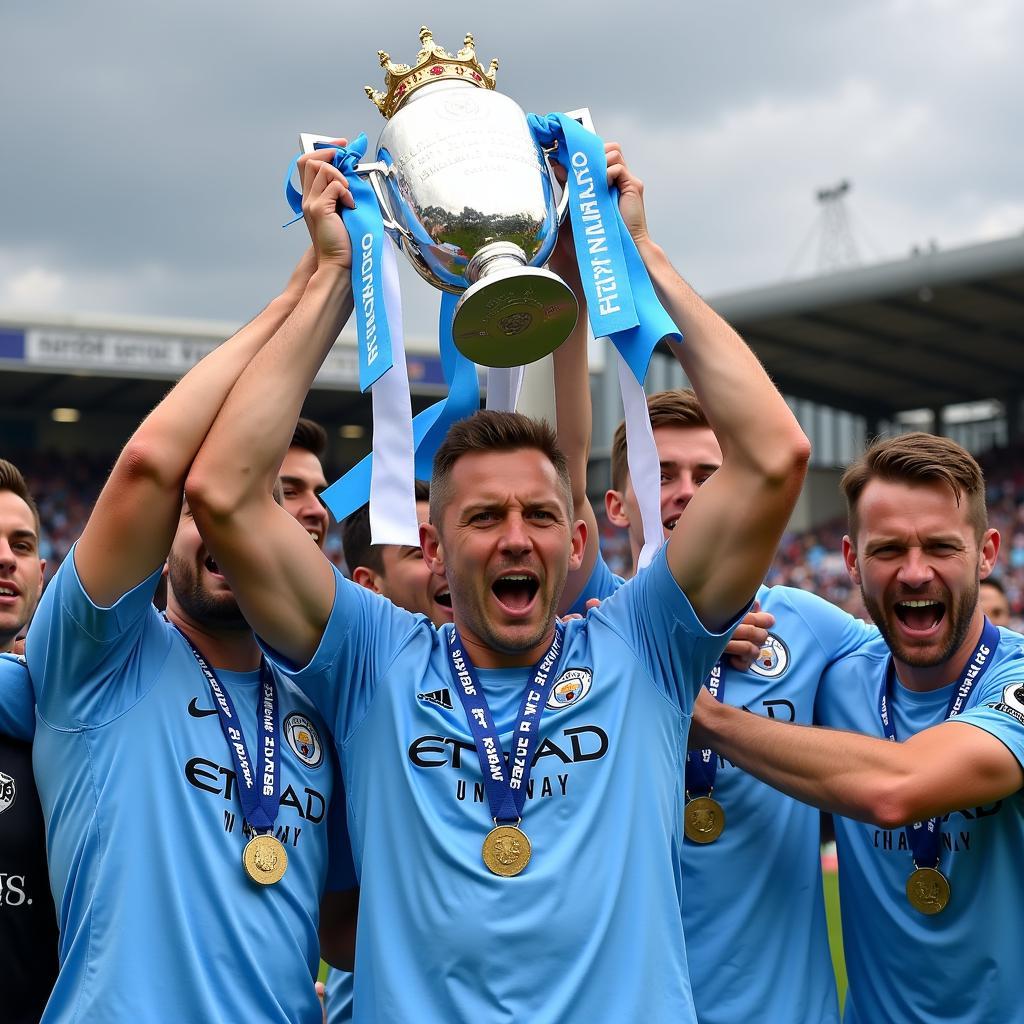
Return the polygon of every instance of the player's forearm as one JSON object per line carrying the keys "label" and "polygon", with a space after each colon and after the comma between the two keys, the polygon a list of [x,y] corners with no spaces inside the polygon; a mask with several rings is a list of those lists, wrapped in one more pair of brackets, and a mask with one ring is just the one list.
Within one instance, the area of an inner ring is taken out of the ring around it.
{"label": "player's forearm", "polygon": [[231,390],[248,364],[284,322],[298,299],[282,294],[276,298],[251,321],[205,357],[185,375],[146,418],[132,436],[119,460],[118,469],[125,476],[153,480],[172,497],[175,507],[179,502],[184,479],[195,456]]}
{"label": "player's forearm", "polygon": [[251,361],[226,400],[192,468],[185,491],[194,508],[228,512],[254,496],[265,497],[272,487],[312,382],[353,308],[348,272],[332,266],[316,270],[297,305],[262,351]]}
{"label": "player's forearm", "polygon": [[733,465],[739,465],[770,482],[785,482],[801,471],[809,455],[809,443],[798,423],[756,357],[731,326],[712,310],[676,271],[661,248],[649,239],[638,246],[661,302],[684,335],[684,343],[671,347],[699,396],[704,411],[722,447],[724,458]]}
{"label": "player's forearm", "polygon": [[816,727],[777,722],[709,700],[701,700],[691,745],[699,741],[750,774],[798,800],[840,815],[893,828],[910,821],[904,796],[912,784],[913,769],[902,745],[871,737]]}

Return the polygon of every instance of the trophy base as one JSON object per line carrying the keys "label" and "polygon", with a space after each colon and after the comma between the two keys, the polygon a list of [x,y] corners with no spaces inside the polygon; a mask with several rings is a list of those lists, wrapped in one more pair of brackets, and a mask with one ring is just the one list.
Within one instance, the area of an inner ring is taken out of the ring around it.
{"label": "trophy base", "polygon": [[575,326],[578,316],[578,304],[572,290],[554,273],[545,269],[517,265],[513,268],[495,269],[470,286],[459,299],[454,315],[453,334],[455,345],[468,358],[480,365],[495,367],[511,367],[531,363],[549,354],[565,341]]}

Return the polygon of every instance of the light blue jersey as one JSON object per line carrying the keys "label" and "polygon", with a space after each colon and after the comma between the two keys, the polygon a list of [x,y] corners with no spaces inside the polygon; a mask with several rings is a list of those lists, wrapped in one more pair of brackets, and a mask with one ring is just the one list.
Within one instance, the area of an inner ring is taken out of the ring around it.
{"label": "light blue jersey", "polygon": [[[544,712],[522,826],[532,842],[532,859],[520,876],[496,877],[483,864],[480,848],[491,825],[477,754],[447,662],[448,634],[337,574],[335,604],[319,649],[310,664],[293,676],[332,722],[342,758],[353,852],[361,881],[354,1005],[354,1020],[446,1024],[456,1021],[512,1022],[695,1021],[678,907],[682,834],[682,763],[693,699],[726,640],[705,632],[660,554],[650,569],[585,619],[568,623],[559,675]],[[506,749],[529,669],[478,671]]]}
{"label": "light blue jersey", "polygon": [[[952,886],[948,908],[930,917],[911,908],[904,887],[913,867],[904,829],[888,829],[836,816],[844,943],[849,986],[844,1020],[848,1024],[928,1024],[953,1021],[1012,1022],[1024,1020],[1019,980],[1013,968],[1017,951],[1024,949],[1024,887],[1020,882],[1024,853],[1024,796],[1019,792],[994,804],[955,811],[943,819],[939,866]],[[992,664],[970,697],[967,710],[955,718],[959,728],[979,728],[994,735],[1024,764],[1024,639],[1003,628]],[[890,651],[880,638],[840,662],[825,675],[816,709],[821,724],[883,738],[877,698]],[[898,739],[903,740],[944,720],[955,683],[927,694],[908,690],[896,681],[891,705]]]}
{"label": "light blue jersey", "polygon": [[[839,1020],[835,979],[829,948],[823,897],[820,852],[820,815],[818,810],[788,797],[720,758],[713,795],[726,812],[726,828],[719,839],[705,846],[686,841],[683,852],[684,890],[683,917],[695,1004],[701,1024],[733,1024],[738,1021],[831,1024]],[[787,587],[760,588],[756,599],[776,620],[756,662],[744,673],[724,664],[725,702],[777,720],[811,724],[819,680],[827,666],[878,634],[875,629],[813,594]]]}
{"label": "light blue jersey", "polygon": [[0,656],[0,734],[20,741],[32,741],[35,725],[34,699],[24,658],[3,652]]}
{"label": "light blue jersey", "polygon": [[[281,803],[275,830],[288,852],[288,870],[279,884],[263,887],[247,879],[240,860],[246,839],[232,760],[207,683],[183,638],[151,605],[159,571],[105,610],[87,598],[69,556],[44,594],[29,633],[26,653],[39,708],[33,762],[45,818],[52,890],[60,921],[60,974],[43,1023],[108,1024],[175,1021],[234,1024],[243,1021],[319,1024],[321,1011],[313,989],[318,965],[318,907],[322,889],[351,887],[353,878],[329,877],[327,814],[336,777],[330,741],[315,710],[291,681],[278,677],[281,720]],[[218,672],[250,744],[258,736],[256,709],[259,673]]]}
{"label": "light blue jersey", "polygon": [[572,605],[564,613],[586,615],[586,602],[592,598],[603,599],[611,595],[625,582],[624,578],[612,572],[602,555],[599,553],[590,576]]}
{"label": "light blue jersey", "polygon": [[353,1018],[353,1011],[352,1007],[354,978],[352,973],[332,968],[328,976],[325,986],[325,1000],[327,1012],[327,1024],[348,1024]]}
{"label": "light blue jersey", "polygon": [[[733,1024],[738,1021],[833,1024],[839,1020],[834,974],[829,949],[821,880],[819,811],[783,795],[720,757],[713,793],[726,815],[726,828],[718,840],[703,846],[686,840],[682,852],[685,886],[682,910],[693,996],[700,1024]],[[821,674],[831,664],[877,635],[877,630],[809,592],[785,587],[761,587],[756,595],[762,609],[774,615],[776,621],[757,661],[747,672],[737,672],[726,659],[723,671],[725,703],[783,721],[811,724]],[[611,582],[605,593],[585,591],[585,598],[604,598],[622,585]]]}

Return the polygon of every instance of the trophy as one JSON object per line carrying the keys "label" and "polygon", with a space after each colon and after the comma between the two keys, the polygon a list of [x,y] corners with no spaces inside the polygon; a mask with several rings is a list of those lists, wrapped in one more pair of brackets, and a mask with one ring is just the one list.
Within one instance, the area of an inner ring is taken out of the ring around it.
{"label": "trophy", "polygon": [[365,90],[388,122],[378,141],[376,162],[359,164],[357,173],[368,175],[388,231],[422,277],[440,290],[459,295],[452,332],[457,349],[477,364],[495,367],[519,366],[546,356],[568,337],[576,323],[579,307],[569,286],[544,266],[556,242],[560,213],[555,200],[554,180],[543,147],[535,141],[524,112],[514,101],[495,91],[496,59],[486,71],[476,57],[472,35],[466,34],[463,47],[454,56],[436,44],[425,26],[420,31],[421,48],[413,65],[394,64],[387,53],[379,51],[380,64],[385,70],[385,91]]}

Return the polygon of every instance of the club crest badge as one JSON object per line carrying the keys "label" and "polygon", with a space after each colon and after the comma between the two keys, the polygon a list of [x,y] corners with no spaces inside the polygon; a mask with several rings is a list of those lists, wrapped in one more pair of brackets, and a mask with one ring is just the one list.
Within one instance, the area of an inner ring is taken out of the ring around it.
{"label": "club crest badge", "polygon": [[592,673],[590,669],[584,668],[571,668],[563,672],[552,688],[546,703],[548,709],[557,711],[579,703],[589,693],[592,683]]}
{"label": "club crest badge", "polygon": [[768,678],[776,678],[782,675],[788,669],[790,662],[790,655],[788,649],[783,641],[773,634],[769,633],[755,660],[751,665],[749,671],[757,675]]}
{"label": "club crest badge", "polygon": [[15,802],[16,794],[16,784],[14,778],[0,771],[0,813],[4,812]]}
{"label": "club crest badge", "polygon": [[284,735],[290,748],[303,764],[310,768],[316,768],[320,766],[323,760],[323,746],[317,729],[308,717],[299,713],[292,713],[287,716],[284,722],[283,729]]}

